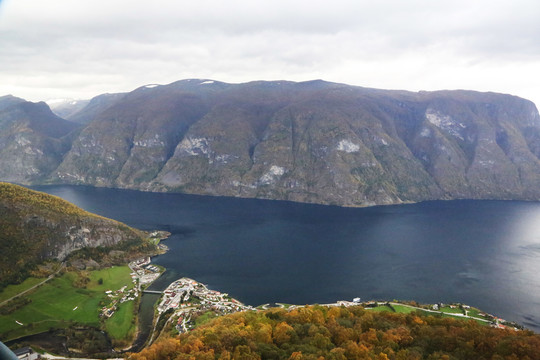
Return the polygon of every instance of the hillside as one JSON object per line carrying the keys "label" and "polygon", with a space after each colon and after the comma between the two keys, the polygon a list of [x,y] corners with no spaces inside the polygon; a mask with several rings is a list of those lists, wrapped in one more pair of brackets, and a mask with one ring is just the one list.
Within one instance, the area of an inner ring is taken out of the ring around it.
{"label": "hillside", "polygon": [[[0,179],[11,178],[23,183],[55,182],[147,190],[274,199],[352,206],[414,202],[433,199],[540,199],[540,115],[532,102],[510,95],[464,91],[413,92],[378,90],[321,81],[295,82],[280,81],[231,84],[208,80],[183,80],[167,85],[142,87],[126,94],[107,95],[94,100],[71,119],[84,123],[82,130],[72,133],[69,144],[54,155],[54,151],[40,147],[43,156],[51,156],[50,166],[40,169],[21,154],[32,151],[24,149],[16,153],[10,150],[10,142],[0,143],[0,152],[5,151],[14,159],[8,163],[0,163],[0,169],[9,168],[9,172],[0,173]],[[28,148],[42,146],[34,141]]]}
{"label": "hillside", "polygon": [[280,309],[261,312],[243,312],[218,318],[176,338],[162,340],[139,353],[128,356],[130,360],[185,359],[366,359],[532,359],[537,359],[540,352],[540,336],[528,331],[502,330],[480,325],[476,322],[428,316],[417,313],[405,314],[384,312],[378,313],[358,307],[333,307],[311,306],[288,311]]}
{"label": "hillside", "polygon": [[48,106],[44,102],[36,103],[29,102],[10,96],[0,97],[0,180],[12,182],[27,183],[43,180],[49,173],[57,168],[61,162],[64,155],[69,149],[73,140],[69,135],[75,133],[80,127],[79,125],[65,120],[53,114]]}
{"label": "hillside", "polygon": [[0,183],[0,286],[19,281],[27,277],[29,272],[38,264],[46,260],[63,260],[74,251],[86,248],[106,247],[141,248],[152,246],[144,241],[144,234],[121,223],[89,213],[60,198],[7,183]]}

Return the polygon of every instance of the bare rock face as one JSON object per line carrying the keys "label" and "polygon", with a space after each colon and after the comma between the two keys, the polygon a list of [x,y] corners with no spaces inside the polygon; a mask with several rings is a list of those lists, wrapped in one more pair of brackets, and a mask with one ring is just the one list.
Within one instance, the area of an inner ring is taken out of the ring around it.
{"label": "bare rock face", "polygon": [[[129,231],[127,226],[119,227],[118,224],[110,220],[86,219],[75,225],[70,226],[65,233],[65,241],[56,242],[53,246],[47,249],[47,257],[59,260],[63,260],[71,253],[77,250],[89,247],[111,247],[122,242],[136,239],[142,234]],[[64,229],[64,224],[58,223],[53,225],[58,229]]]}
{"label": "bare rock face", "polygon": [[10,96],[0,97],[0,179],[4,181],[23,183],[40,182],[60,165],[63,156],[69,149],[72,139],[68,135],[78,129],[78,125],[60,118],[53,114],[45,103],[32,103]]}
{"label": "bare rock face", "polygon": [[33,266],[45,260],[54,259],[61,261],[74,251],[89,247],[109,247],[122,244],[129,245],[144,244],[144,234],[121,223],[89,213],[57,197],[31,190],[12,184],[0,183],[0,285],[16,279]]}
{"label": "bare rock face", "polygon": [[[58,166],[52,165],[45,170],[34,169],[27,160],[19,160],[17,176],[30,182],[44,181],[149,190],[277,199],[347,206],[360,206],[458,198],[540,200],[540,115],[532,102],[509,95],[463,91],[414,92],[377,90],[320,81],[302,82],[254,82],[242,84],[229,84],[206,80],[184,80],[165,86],[148,86],[120,96],[110,97],[100,111],[92,110],[93,118],[82,130],[74,135]],[[36,176],[25,175],[25,171],[36,171]]]}

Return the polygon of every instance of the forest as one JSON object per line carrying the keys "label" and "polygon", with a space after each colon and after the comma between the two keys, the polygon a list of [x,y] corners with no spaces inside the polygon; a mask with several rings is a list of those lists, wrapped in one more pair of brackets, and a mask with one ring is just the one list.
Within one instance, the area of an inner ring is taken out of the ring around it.
{"label": "forest", "polygon": [[474,321],[458,320],[416,313],[406,314],[385,312],[377,313],[358,306],[348,307],[325,307],[316,305],[297,308],[291,310],[277,309],[255,312],[243,312],[221,317],[180,336],[162,340],[138,353],[128,355],[129,360],[202,359],[359,359],[394,360],[417,359],[490,359],[495,360],[540,359],[540,336],[529,331],[503,330],[481,325]]}

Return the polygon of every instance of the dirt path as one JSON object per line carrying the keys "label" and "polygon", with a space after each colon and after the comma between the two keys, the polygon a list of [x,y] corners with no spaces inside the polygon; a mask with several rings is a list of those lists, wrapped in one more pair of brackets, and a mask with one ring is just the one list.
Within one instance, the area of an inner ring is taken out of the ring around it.
{"label": "dirt path", "polygon": [[[81,358],[65,357],[53,355],[48,353],[45,353],[41,355],[41,357],[46,359],[55,360],[97,360],[99,359],[85,358]],[[104,360],[124,360],[124,358],[108,358]]]}
{"label": "dirt path", "polygon": [[442,311],[427,309],[422,308],[400,303],[390,302],[391,305],[396,305],[403,306],[423,311],[432,313],[443,314],[456,317],[472,319],[488,323],[492,322],[491,321],[484,319],[471,316],[457,313],[442,312]]}
{"label": "dirt path", "polygon": [[50,275],[43,281],[23,291],[0,303],[0,307],[7,303],[8,302],[38,287],[50,280],[64,268],[65,264],[66,263],[62,263],[59,269],[54,273]]}

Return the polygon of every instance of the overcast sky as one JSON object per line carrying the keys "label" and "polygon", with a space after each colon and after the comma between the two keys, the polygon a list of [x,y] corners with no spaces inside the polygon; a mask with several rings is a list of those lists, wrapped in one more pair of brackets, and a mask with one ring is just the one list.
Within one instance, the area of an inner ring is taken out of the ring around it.
{"label": "overcast sky", "polygon": [[0,95],[10,94],[34,101],[61,98],[89,98],[105,92],[123,92],[150,83],[165,84],[185,78],[206,78],[235,83],[256,80],[288,80],[299,81],[319,79],[369,87],[408,90],[467,89],[508,93],[527,98],[540,105],[540,1],[536,0],[464,0],[355,0],[302,1],[185,0],[0,0]]}

